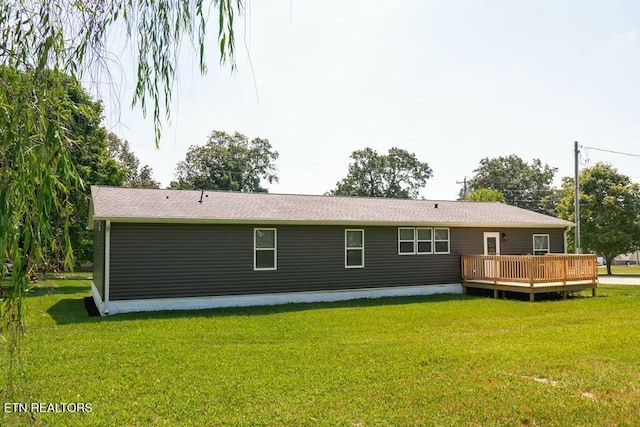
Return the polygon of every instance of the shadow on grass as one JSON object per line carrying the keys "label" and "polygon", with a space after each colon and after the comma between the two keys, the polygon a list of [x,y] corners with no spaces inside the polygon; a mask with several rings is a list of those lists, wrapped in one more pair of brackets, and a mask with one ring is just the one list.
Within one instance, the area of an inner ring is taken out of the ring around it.
{"label": "shadow on grass", "polygon": [[100,321],[101,317],[91,317],[85,308],[84,299],[82,296],[77,298],[65,298],[60,300],[50,307],[47,312],[57,324],[62,325],[93,322]]}
{"label": "shadow on grass", "polygon": [[32,297],[38,297],[46,295],[75,294],[81,293],[85,291],[89,292],[92,291],[90,287],[83,288],[78,286],[38,286],[30,289],[28,295]]}
{"label": "shadow on grass", "polygon": [[[535,302],[560,301],[564,301],[565,299],[562,292],[540,292],[535,294]],[[498,299],[521,301],[530,302],[530,297],[529,293],[523,292],[501,291]],[[494,293],[492,289],[472,288],[468,288],[467,291],[468,295],[477,297],[494,298]],[[568,291],[566,300],[571,300],[593,298],[591,295],[590,290],[576,290],[574,291]]]}
{"label": "shadow on grass", "polygon": [[314,303],[299,303],[265,306],[218,308],[195,310],[174,310],[117,314],[105,317],[91,317],[85,308],[83,297],[62,299],[50,307],[47,312],[59,325],[94,322],[111,322],[128,321],[144,319],[166,319],[208,317],[243,316],[259,316],[311,310],[334,309],[361,308],[424,303],[431,303],[451,301],[467,301],[477,299],[473,297],[457,294],[436,294],[438,295],[398,297],[368,298],[334,302]]}

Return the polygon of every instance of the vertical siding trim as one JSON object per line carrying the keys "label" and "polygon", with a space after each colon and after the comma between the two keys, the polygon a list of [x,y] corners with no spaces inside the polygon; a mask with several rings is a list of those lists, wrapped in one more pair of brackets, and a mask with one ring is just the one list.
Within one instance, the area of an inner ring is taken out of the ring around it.
{"label": "vertical siding trim", "polygon": [[109,307],[110,271],[110,243],[111,221],[107,220],[105,223],[105,239],[104,262],[104,293],[105,291],[104,300],[104,310],[105,314],[109,314]]}

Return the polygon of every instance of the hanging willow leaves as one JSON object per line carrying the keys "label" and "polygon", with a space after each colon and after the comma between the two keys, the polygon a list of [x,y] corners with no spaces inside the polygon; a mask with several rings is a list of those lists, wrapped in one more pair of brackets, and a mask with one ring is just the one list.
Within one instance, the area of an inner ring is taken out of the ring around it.
{"label": "hanging willow leaves", "polygon": [[[108,38],[112,29],[125,29],[126,41],[136,57],[136,82],[131,104],[140,106],[144,114],[151,110],[155,128],[155,144],[159,145],[163,112],[168,118],[179,53],[184,46],[191,45],[198,56],[201,72],[206,72],[205,41],[208,14],[212,8],[218,11],[218,18],[210,23],[219,27],[217,33],[221,62],[235,69],[234,36],[234,15],[244,12],[240,0],[13,0],[0,2],[0,257],[2,273],[0,277],[0,330],[9,334],[10,353],[16,350],[23,324],[24,304],[29,280],[37,267],[43,262],[45,250],[63,252],[67,265],[71,265],[73,256],[67,230],[62,233],[52,233],[49,218],[54,211],[61,222],[71,210],[67,199],[70,191],[82,185],[69,154],[69,148],[81,143],[68,128],[74,116],[82,115],[81,107],[71,101],[56,75],[62,73],[80,79],[107,72]],[[8,274],[5,259],[13,265],[10,280],[1,279]]]}
{"label": "hanging willow leaves", "polygon": [[[56,72],[47,70],[32,70],[24,72],[1,65],[0,70],[0,157],[0,251],[3,261],[8,260],[12,266],[11,281],[3,283],[0,307],[1,329],[17,337],[21,329],[25,295],[29,281],[44,254],[44,249],[59,250],[58,246],[64,248],[66,262],[71,263],[72,255],[67,232],[58,239],[52,237],[49,218],[53,212],[69,212],[66,196],[70,187],[79,185],[73,165],[69,160],[68,149],[73,142],[67,139],[64,128],[72,119],[72,115],[78,113],[76,104],[68,98],[67,91]],[[9,272],[3,262],[3,276]],[[17,342],[11,341],[13,352]]]}
{"label": "hanging willow leaves", "polygon": [[192,45],[198,57],[201,73],[206,72],[205,47],[208,14],[211,7],[218,10],[218,19],[210,22],[218,27],[218,38],[221,64],[229,64],[232,70],[236,68],[235,59],[234,16],[243,12],[242,0],[80,0],[76,1],[60,0],[17,0],[10,2],[0,2],[0,64],[22,68],[27,67],[41,69],[47,67],[60,70],[80,77],[86,73],[103,72],[105,68],[105,58],[108,48],[106,41],[111,28],[122,28],[126,29],[126,39],[135,54],[137,79],[132,101],[132,105],[139,105],[146,114],[150,108],[153,112],[157,146],[161,135],[162,111],[168,116],[172,93],[172,85],[179,53],[184,44]]}

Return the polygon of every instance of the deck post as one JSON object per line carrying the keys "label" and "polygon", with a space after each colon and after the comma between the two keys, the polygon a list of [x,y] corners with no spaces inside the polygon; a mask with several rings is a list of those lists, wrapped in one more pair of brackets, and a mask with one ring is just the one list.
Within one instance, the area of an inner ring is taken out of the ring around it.
{"label": "deck post", "polygon": [[568,258],[564,257],[564,259],[562,263],[562,269],[563,267],[562,274],[563,286],[566,286],[567,280],[567,273],[568,269],[567,265],[568,261]]}
{"label": "deck post", "polygon": [[498,271],[498,263],[497,256],[494,256],[493,263],[493,272],[492,270],[494,282],[494,286],[497,285],[498,276],[497,278]]}
{"label": "deck post", "polygon": [[534,286],[534,260],[533,256],[529,256],[530,263],[529,268],[529,273],[530,287],[533,288]]}
{"label": "deck post", "polygon": [[535,302],[535,294],[532,290],[530,293],[530,302]]}

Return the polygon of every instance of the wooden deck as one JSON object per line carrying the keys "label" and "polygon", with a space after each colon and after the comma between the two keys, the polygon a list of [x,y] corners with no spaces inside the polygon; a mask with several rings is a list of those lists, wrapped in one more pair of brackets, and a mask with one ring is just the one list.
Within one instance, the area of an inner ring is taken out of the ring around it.
{"label": "wooden deck", "polygon": [[503,291],[526,293],[530,294],[530,300],[534,302],[536,293],[555,292],[563,292],[566,298],[567,291],[586,289],[592,289],[592,295],[595,296],[598,282],[597,265],[597,260],[595,255],[548,254],[543,256],[523,255],[468,255],[462,256],[462,283],[466,293],[467,288],[493,289],[495,299]]}

